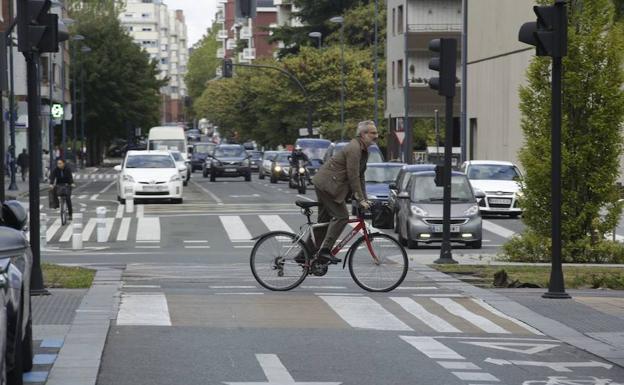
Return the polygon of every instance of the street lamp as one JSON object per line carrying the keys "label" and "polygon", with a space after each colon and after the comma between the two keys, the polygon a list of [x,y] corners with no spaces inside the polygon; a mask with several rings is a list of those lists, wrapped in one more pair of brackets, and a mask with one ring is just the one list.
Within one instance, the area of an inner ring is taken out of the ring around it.
{"label": "street lamp", "polygon": [[330,22],[335,23],[341,24],[340,32],[341,52],[341,139],[344,139],[344,111],[345,77],[345,72],[344,49],[344,18],[341,16],[335,16],[330,19]]}
{"label": "street lamp", "polygon": [[322,47],[322,33],[320,32],[311,32],[307,35],[311,38],[319,39],[318,40],[318,48],[321,49]]}
{"label": "street lamp", "polygon": [[[81,163],[81,167],[84,168],[84,160],[86,153],[85,125],[85,97],[84,74],[84,60],[82,60],[80,69],[81,75],[81,83],[80,87],[81,101],[80,103],[81,107],[81,114],[80,112],[81,120],[81,155],[80,159]],[[81,47],[82,54],[87,54],[93,50],[89,47],[85,45]]]}

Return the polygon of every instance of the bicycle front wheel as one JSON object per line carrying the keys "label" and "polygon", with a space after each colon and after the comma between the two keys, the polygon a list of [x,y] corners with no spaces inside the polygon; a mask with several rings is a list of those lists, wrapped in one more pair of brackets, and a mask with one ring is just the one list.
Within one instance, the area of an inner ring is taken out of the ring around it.
{"label": "bicycle front wheel", "polygon": [[60,200],[60,209],[61,223],[63,226],[66,225],[67,221],[67,211],[65,207],[65,203],[64,201],[65,197],[61,195]]}
{"label": "bicycle front wheel", "polygon": [[376,233],[368,235],[369,244],[363,236],[352,245],[349,255],[349,271],[355,283],[365,290],[373,292],[385,292],[393,290],[401,284],[406,276],[408,268],[408,261],[405,249],[392,237],[386,234],[380,233]]}
{"label": "bicycle front wheel", "polygon": [[298,286],[304,280],[308,273],[307,261],[309,260],[309,253],[304,242],[298,239],[298,236],[292,233],[280,231],[276,231],[264,235],[257,241],[252,250],[250,258],[250,264],[253,276],[264,287],[270,290],[279,291],[285,291],[290,290]]}

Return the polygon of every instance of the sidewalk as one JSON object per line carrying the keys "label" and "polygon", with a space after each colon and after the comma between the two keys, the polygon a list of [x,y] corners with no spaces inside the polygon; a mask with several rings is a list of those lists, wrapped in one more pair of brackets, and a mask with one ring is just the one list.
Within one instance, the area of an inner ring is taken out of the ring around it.
{"label": "sidewalk", "polygon": [[[17,174],[16,180],[17,190],[9,190],[10,182],[10,178],[5,177],[4,185],[5,193],[6,200],[10,200],[22,198],[28,195],[29,188],[29,184],[28,179],[26,181],[22,181],[21,174]],[[47,196],[47,191],[50,185],[46,182],[44,183],[40,183],[40,193],[43,197],[44,192]]]}

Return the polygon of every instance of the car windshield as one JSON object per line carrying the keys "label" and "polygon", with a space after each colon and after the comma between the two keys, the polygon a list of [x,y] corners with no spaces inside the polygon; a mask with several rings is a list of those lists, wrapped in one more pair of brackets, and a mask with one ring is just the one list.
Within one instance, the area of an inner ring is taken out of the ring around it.
{"label": "car windshield", "polygon": [[275,161],[278,162],[288,162],[288,156],[291,154],[287,153],[280,153],[275,157]]}
{"label": "car windshield", "polygon": [[216,145],[203,144],[205,145],[195,145],[194,147],[194,151],[195,153],[208,154],[212,152],[214,150],[215,146]]}
{"label": "car windshield", "polygon": [[264,152],[263,157],[264,160],[272,160],[275,156],[277,153],[278,152],[270,151],[266,151],[268,152]]}
{"label": "car windshield", "polygon": [[371,163],[380,163],[384,161],[381,153],[378,147],[370,147],[369,150],[368,162]]}
{"label": "car windshield", "polygon": [[181,152],[185,150],[185,144],[184,140],[176,140],[173,139],[169,140],[149,140],[149,150],[166,151],[176,150]]}
{"label": "car windshield", "polygon": [[330,146],[331,142],[323,140],[301,140],[296,142],[298,146],[299,144],[302,148],[302,151],[307,155],[309,159],[323,159],[325,154]]}
{"label": "car windshield", "polygon": [[258,160],[262,159],[262,152],[254,151],[255,152],[250,152],[251,158],[253,160]]}
{"label": "car windshield", "polygon": [[[412,180],[411,199],[414,202],[443,202],[443,187],[435,185],[434,179],[434,175],[414,175]],[[453,175],[451,182],[451,200],[458,202],[471,202],[475,200],[468,180],[465,175]]]}
{"label": "car windshield", "polygon": [[136,155],[132,156],[129,156],[126,161],[125,168],[176,168],[175,164],[171,156],[165,155]]}
{"label": "car windshield", "polygon": [[245,153],[245,150],[241,147],[217,147],[215,150],[214,156],[218,158],[221,157],[243,157]]}
{"label": "car windshield", "polygon": [[200,134],[199,130],[195,129],[192,129],[186,132],[189,134]]}
{"label": "car windshield", "polygon": [[496,180],[507,181],[518,180],[521,175],[517,167],[510,165],[501,165],[487,164],[481,165],[470,165],[468,173],[468,178],[472,180]]}
{"label": "car windshield", "polygon": [[171,152],[172,155],[175,161],[184,161],[184,160],[181,155],[180,152]]}
{"label": "car windshield", "polygon": [[388,184],[395,181],[397,176],[401,169],[401,167],[395,167],[369,166],[365,173],[365,181],[368,183],[384,183]]}

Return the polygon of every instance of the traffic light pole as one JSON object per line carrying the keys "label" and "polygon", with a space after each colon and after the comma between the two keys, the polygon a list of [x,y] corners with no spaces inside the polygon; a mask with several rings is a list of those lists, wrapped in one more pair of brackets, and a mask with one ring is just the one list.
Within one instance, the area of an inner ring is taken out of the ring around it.
{"label": "traffic light pole", "polygon": [[450,237],[451,239],[451,196],[452,160],[453,114],[453,97],[446,96],[445,126],[444,166],[443,177],[443,240],[440,252],[440,258],[435,261],[436,264],[455,264],[458,262],[453,259]]}

